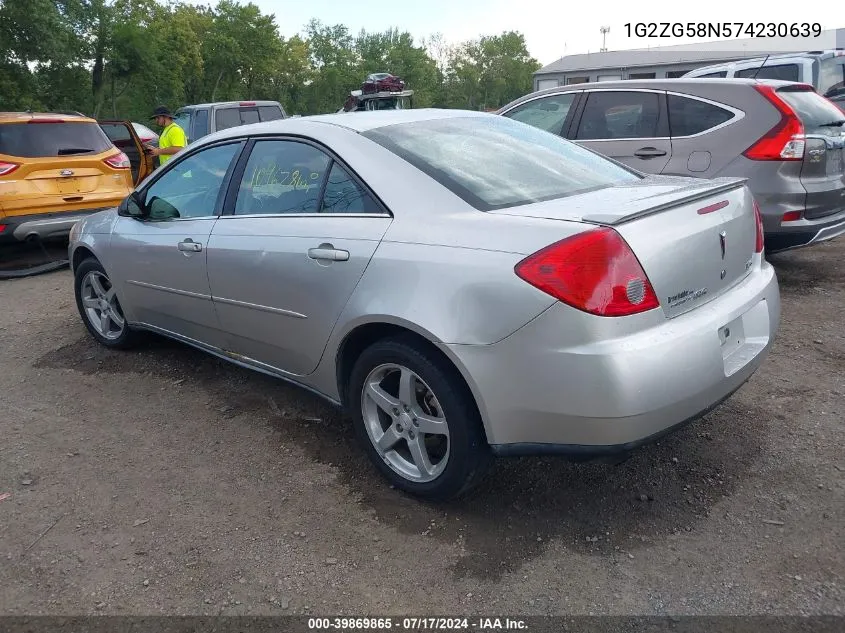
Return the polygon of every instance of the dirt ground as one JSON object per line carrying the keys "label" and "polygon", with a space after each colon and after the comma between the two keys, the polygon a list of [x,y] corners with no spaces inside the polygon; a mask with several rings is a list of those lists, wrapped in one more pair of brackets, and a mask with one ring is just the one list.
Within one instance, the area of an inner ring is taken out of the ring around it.
{"label": "dirt ground", "polygon": [[779,338],[764,368],[729,401],[705,418],[619,464],[574,464],[556,458],[503,460],[473,497],[444,506],[426,505],[390,489],[371,467],[338,413],[303,391],[225,363],[178,344],[155,338],[136,352],[111,352],[97,346],[84,329],[74,305],[69,271],[0,283],[0,579],[0,612],[7,614],[522,614],[845,614],[845,455],[845,331],[845,239],[773,258],[782,287],[783,315]]}

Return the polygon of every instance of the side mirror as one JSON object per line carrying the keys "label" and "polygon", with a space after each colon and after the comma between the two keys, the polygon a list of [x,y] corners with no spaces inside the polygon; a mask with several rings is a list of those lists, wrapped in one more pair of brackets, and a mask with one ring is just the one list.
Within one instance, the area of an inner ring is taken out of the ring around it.
{"label": "side mirror", "polygon": [[137,192],[133,192],[122,201],[118,208],[118,215],[125,217],[144,218],[144,211],[138,197]]}

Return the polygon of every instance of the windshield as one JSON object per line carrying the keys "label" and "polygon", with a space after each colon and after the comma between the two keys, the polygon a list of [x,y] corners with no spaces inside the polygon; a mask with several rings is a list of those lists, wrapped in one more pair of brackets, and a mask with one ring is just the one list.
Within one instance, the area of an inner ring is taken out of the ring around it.
{"label": "windshield", "polygon": [[845,58],[841,57],[834,57],[820,61],[819,93],[827,97],[840,95],[845,93]]}
{"label": "windshield", "polygon": [[46,157],[67,156],[100,153],[112,147],[112,143],[98,124],[91,122],[52,122],[48,123],[16,123],[0,125],[0,154],[22,157]]}
{"label": "windshield", "polygon": [[191,114],[190,110],[184,110],[177,113],[174,120],[174,122],[185,132],[186,136],[190,136],[190,118]]}
{"label": "windshield", "polygon": [[564,197],[642,179],[637,174],[588,150],[552,134],[504,117],[491,115],[430,120],[385,126],[368,131],[363,134],[401,157],[424,172],[477,209],[486,211]]}
{"label": "windshield", "polygon": [[845,129],[841,126],[829,125],[833,123],[845,121],[845,116],[842,111],[827,99],[813,91],[805,90],[786,90],[782,89],[778,91],[778,95],[791,106],[805,127],[805,133],[838,137]]}

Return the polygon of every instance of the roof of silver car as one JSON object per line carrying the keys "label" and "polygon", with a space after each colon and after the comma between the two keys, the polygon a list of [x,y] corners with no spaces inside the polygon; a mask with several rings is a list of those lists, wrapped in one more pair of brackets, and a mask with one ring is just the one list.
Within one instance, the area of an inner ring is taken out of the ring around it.
{"label": "roof of silver car", "polygon": [[518,98],[502,107],[498,112],[502,112],[520,103],[543,95],[588,90],[606,90],[610,89],[621,90],[649,89],[656,90],[691,90],[696,87],[707,86],[717,86],[730,88],[732,86],[748,86],[764,84],[777,88],[796,83],[787,81],[764,79],[740,78],[693,78],[674,78],[608,81],[574,84],[549,88],[531,93]]}

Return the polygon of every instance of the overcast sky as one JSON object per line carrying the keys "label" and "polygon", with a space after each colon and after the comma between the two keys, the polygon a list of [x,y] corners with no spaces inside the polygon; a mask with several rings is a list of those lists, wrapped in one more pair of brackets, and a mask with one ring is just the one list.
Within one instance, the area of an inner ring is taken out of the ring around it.
{"label": "overcast sky", "polygon": [[611,50],[708,41],[694,38],[651,39],[628,37],[625,23],[648,22],[740,22],[757,21],[794,23],[819,22],[825,30],[845,26],[841,0],[814,0],[806,5],[794,2],[763,0],[709,0],[705,2],[682,2],[678,0],[657,0],[642,2],[619,0],[599,0],[592,2],[557,0],[253,0],[265,13],[274,13],[282,35],[290,36],[300,32],[313,16],[328,24],[343,23],[355,34],[363,28],[369,31],[381,31],[393,26],[409,31],[418,38],[440,31],[448,41],[458,42],[487,34],[496,34],[506,30],[519,30],[525,35],[530,53],[545,65],[567,54],[597,52],[602,45],[601,26],[610,26],[606,46]]}

